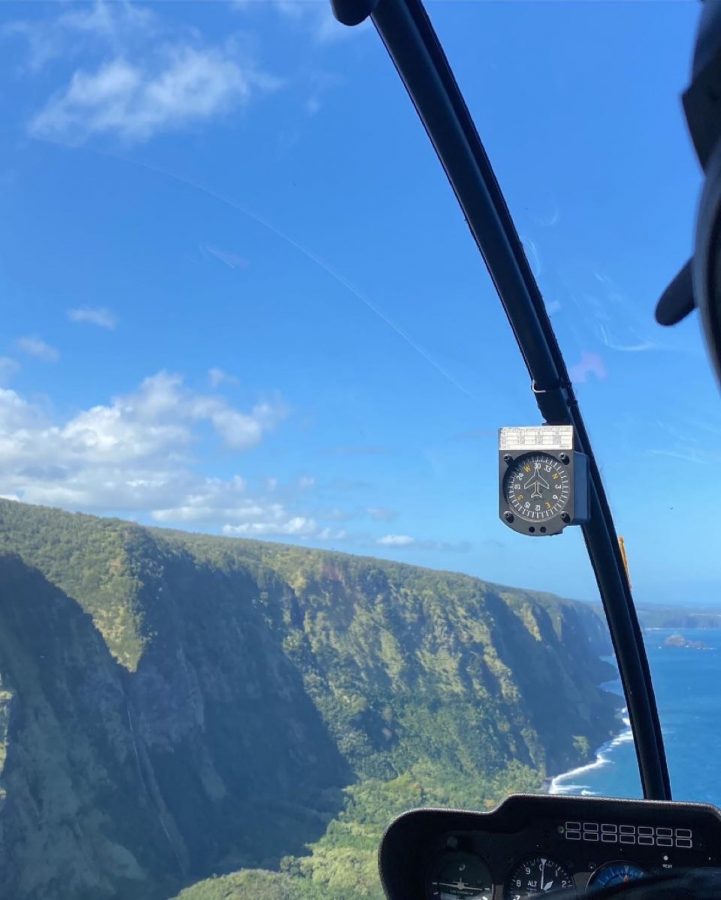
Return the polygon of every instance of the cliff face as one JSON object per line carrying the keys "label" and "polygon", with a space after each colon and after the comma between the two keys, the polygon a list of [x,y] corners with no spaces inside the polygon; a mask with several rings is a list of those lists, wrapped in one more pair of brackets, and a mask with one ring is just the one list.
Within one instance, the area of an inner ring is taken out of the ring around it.
{"label": "cliff face", "polygon": [[427,760],[475,779],[494,778],[514,759],[539,771],[557,771],[578,760],[579,748],[600,744],[614,727],[613,700],[596,687],[609,673],[597,656],[604,636],[594,613],[579,604],[489,585],[475,579],[360,558],[259,543],[178,534],[0,501],[0,834],[0,896],[20,898],[159,898],[210,872],[249,866],[271,868],[321,835],[342,806],[341,788],[364,778],[392,779]]}

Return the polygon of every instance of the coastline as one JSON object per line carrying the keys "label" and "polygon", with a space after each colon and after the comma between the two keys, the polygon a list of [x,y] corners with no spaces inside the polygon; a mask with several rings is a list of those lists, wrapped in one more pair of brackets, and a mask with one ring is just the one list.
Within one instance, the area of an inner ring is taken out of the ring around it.
{"label": "coastline", "polygon": [[[718,746],[721,717],[721,693],[717,690],[721,679],[721,630],[687,628],[681,632],[688,638],[703,640],[716,649],[716,653],[700,653],[682,649],[675,652],[660,647],[669,629],[661,629],[646,637],[646,644],[673,782],[675,796],[691,801],[721,805],[721,783],[718,776],[718,754],[698,750]],[[569,761],[567,771],[551,770],[539,789],[547,793],[585,796],[642,797],[642,791],[636,755],[626,719],[617,718],[610,740],[577,761]],[[620,711],[624,705],[620,683],[602,685],[618,695]]]}
{"label": "coastline", "polygon": [[589,772],[600,769],[613,763],[608,754],[616,747],[633,741],[633,737],[628,716],[627,710],[624,706],[620,714],[621,720],[624,726],[622,731],[605,743],[597,751],[593,761],[546,779],[543,784],[544,792],[555,795],[566,795],[597,796],[596,792],[589,789],[587,785],[583,785],[583,775]]}

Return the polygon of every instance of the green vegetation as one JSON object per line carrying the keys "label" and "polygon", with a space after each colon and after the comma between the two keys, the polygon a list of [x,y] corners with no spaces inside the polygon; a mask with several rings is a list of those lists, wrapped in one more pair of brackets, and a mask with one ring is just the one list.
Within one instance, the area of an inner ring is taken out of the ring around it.
{"label": "green vegetation", "polygon": [[282,860],[280,872],[245,871],[227,876],[207,879],[182,891],[177,900],[250,900],[255,897],[309,900],[382,900],[377,869],[378,845],[383,831],[394,817],[413,807],[432,806],[477,809],[492,808],[509,793],[516,791],[537,791],[540,786],[537,772],[512,762],[505,771],[482,783],[426,761],[413,767],[407,772],[389,781],[370,779],[347,788],[347,805],[321,839],[310,847],[310,854],[302,857],[288,857]]}
{"label": "green vegetation", "polygon": [[81,515],[60,514],[57,510],[41,507],[29,507],[18,503],[4,502],[0,504],[0,550],[18,553],[27,563],[39,569],[49,581],[77,600],[85,610],[93,615],[94,622],[115,658],[132,671],[136,667],[145,643],[142,621],[142,610],[137,603],[137,594],[140,583],[136,564],[129,551],[134,536],[141,535],[141,529],[130,523]]}
{"label": "green vegetation", "polygon": [[270,872],[265,870],[247,869],[230,875],[219,877],[215,876],[182,891],[178,896],[178,900],[238,900],[238,898],[261,898],[268,900],[317,900],[312,894],[313,885],[307,885],[301,880],[279,872]]}
{"label": "green vegetation", "polygon": [[615,728],[615,700],[596,686],[612,674],[598,655],[609,651],[602,623],[590,608],[571,601],[490,584],[467,576],[294,547],[171,532],[0,501],[0,636],[0,826],[0,894],[21,900],[167,898],[187,884],[182,900],[228,897],[293,897],[302,900],[356,900],[379,897],[376,858],[378,839],[392,817],[410,806],[431,804],[485,809],[511,790],[538,790],[544,777],[584,760]]}

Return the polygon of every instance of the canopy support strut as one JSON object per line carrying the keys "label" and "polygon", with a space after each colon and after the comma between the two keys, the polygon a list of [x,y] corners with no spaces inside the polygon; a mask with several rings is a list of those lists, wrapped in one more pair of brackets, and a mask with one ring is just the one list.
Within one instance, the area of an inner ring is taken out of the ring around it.
{"label": "canopy support strut", "polygon": [[671,791],[662,735],[647,658],[615,527],[599,471],[557,339],[504,198],[477,131],[433,27],[420,0],[332,0],[338,20],[352,26],[370,16],[393,61],[442,164],[496,288],[529,371],[538,408],[547,423],[574,425],[577,449],[589,456],[590,520],[583,528],[584,538],[598,584],[621,677],[633,733],[643,791],[646,799],[671,800]]}

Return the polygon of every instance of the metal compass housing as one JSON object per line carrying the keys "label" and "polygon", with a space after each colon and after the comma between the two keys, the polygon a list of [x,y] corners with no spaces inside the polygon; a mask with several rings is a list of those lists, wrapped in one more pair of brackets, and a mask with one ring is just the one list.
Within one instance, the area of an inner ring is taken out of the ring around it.
{"label": "metal compass housing", "polygon": [[531,536],[543,536],[561,533],[566,526],[580,524],[588,520],[589,510],[587,457],[574,450],[574,431],[571,425],[544,425],[528,427],[504,427],[499,430],[499,478],[500,516],[502,521],[515,531]]}

